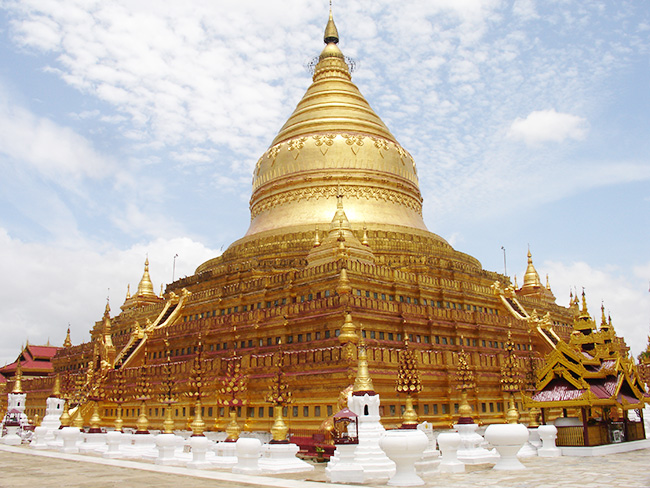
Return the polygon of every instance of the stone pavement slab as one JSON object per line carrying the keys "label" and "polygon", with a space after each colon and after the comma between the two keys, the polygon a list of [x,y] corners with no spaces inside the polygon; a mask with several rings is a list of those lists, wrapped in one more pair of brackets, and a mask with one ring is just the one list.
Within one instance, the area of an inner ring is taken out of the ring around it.
{"label": "stone pavement slab", "polygon": [[[25,447],[0,446],[0,488],[57,488],[61,487],[84,488],[130,488],[149,486],[160,488],[249,488],[255,486],[290,488],[341,488],[349,485],[327,484],[324,471],[325,464],[316,464],[315,472],[291,475],[261,476],[236,475],[224,470],[192,470],[184,468],[164,467],[150,463],[105,459],[93,456],[67,455],[49,451],[35,451]],[[514,472],[498,472],[491,470],[491,465],[467,466],[467,472],[462,474],[439,474],[425,478],[426,486],[435,488],[650,488],[650,448],[635,451],[598,457],[581,458],[571,457],[549,458],[526,458],[521,460],[528,469]],[[374,488],[387,485],[366,485]]]}

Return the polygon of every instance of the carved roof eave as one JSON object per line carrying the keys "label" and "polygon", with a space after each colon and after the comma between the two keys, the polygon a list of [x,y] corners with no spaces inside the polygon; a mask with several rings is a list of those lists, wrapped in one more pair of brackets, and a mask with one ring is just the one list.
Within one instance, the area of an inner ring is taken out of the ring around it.
{"label": "carved roof eave", "polygon": [[581,378],[576,378],[570,374],[569,370],[563,366],[559,364],[543,378],[539,380],[536,389],[539,391],[547,387],[548,385],[553,379],[560,378],[564,379],[577,389],[581,390],[589,388],[589,385]]}
{"label": "carved roof eave", "polygon": [[[624,397],[620,403],[613,397],[602,399],[598,398],[590,391],[586,389],[585,393],[578,398],[570,400],[544,401],[534,401],[531,396],[522,393],[524,408],[528,409],[532,407],[544,408],[595,407],[610,407],[619,406],[625,410],[636,408],[643,408],[645,404],[643,399],[637,403],[629,403]],[[650,404],[650,397],[645,402]]]}
{"label": "carved roof eave", "polygon": [[617,385],[616,395],[618,395],[622,387],[623,381],[627,382],[635,397],[640,400],[641,403],[647,402],[650,403],[650,398],[645,396],[645,391],[639,387],[643,385],[639,383],[639,379],[638,374],[634,374],[636,370],[631,375],[628,371],[622,370],[620,376],[619,386]]}
{"label": "carved roof eave", "polygon": [[[580,377],[584,377],[587,372],[580,362],[580,357],[570,348],[564,343],[558,343],[559,347],[551,352],[547,357],[543,366],[539,371],[538,378],[542,378],[547,377],[549,373],[560,369],[563,370],[570,370]],[[551,380],[549,379],[542,386],[538,386],[537,390],[542,388]],[[577,360],[578,364],[573,363]],[[573,361],[569,361],[570,357]]]}

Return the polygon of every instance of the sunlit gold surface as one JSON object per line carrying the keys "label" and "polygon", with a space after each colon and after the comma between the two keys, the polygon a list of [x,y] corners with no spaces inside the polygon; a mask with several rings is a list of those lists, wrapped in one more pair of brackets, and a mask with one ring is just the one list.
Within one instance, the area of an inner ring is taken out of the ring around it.
{"label": "sunlit gold surface", "polygon": [[370,393],[374,394],[374,386],[369,372],[367,354],[365,344],[362,337],[358,347],[358,361],[357,372],[354,384],[353,394],[359,394]]}
{"label": "sunlit gold surface", "polygon": [[328,224],[339,192],[344,196],[349,219],[354,226],[365,223],[407,226],[426,230],[422,217],[422,204],[415,165],[412,157],[402,148],[353,83],[343,55],[337,45],[338,35],[333,21],[330,17],[325,33],[326,45],[315,68],[313,82],[291,116],[280,130],[270,147],[258,161],[253,176],[253,193],[250,204],[252,221],[247,235],[294,226]]}
{"label": "sunlit gold surface", "polygon": [[18,360],[14,379],[14,383],[12,391],[12,393],[16,394],[20,394],[23,393],[22,384],[22,368],[20,360]]}

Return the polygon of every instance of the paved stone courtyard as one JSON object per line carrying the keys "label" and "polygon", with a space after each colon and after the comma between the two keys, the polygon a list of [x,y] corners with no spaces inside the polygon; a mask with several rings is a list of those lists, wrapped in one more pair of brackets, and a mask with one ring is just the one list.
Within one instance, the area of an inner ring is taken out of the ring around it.
{"label": "paved stone courtyard", "polygon": [[[315,472],[304,474],[252,477],[216,470],[201,471],[169,467],[161,467],[148,463],[118,460],[109,460],[92,456],[66,455],[48,451],[35,451],[25,447],[0,446],[0,488],[57,488],[61,487],[80,488],[129,488],[152,486],[159,488],[241,488],[259,486],[290,488],[342,487],[347,485],[327,484],[324,472],[325,464],[316,464]],[[492,465],[468,466],[465,474],[443,474],[425,478],[427,487],[462,488],[486,487],[495,488],[543,488],[566,487],[650,488],[650,448],[626,453],[587,458],[567,457],[548,459],[534,457],[522,459],[528,469],[516,472],[496,472],[490,469]]]}

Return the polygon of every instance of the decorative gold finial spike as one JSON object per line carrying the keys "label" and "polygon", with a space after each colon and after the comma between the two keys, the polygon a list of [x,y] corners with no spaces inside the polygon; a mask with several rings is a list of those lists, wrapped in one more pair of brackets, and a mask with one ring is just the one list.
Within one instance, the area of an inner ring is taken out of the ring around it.
{"label": "decorative gold finial spike", "polygon": [[413,396],[421,392],[422,388],[421,382],[417,365],[417,361],[413,350],[409,348],[408,334],[405,334],[404,344],[404,348],[400,353],[398,376],[396,384],[396,392],[406,394],[406,407],[402,417],[403,423],[400,429],[412,429],[417,428],[417,423],[418,417],[413,407]]}
{"label": "decorative gold finial spike", "polygon": [[18,394],[23,393],[22,388],[22,366],[20,360],[20,358],[18,358],[15,376],[15,381],[12,393]]}
{"label": "decorative gold finial spike", "polygon": [[329,19],[327,23],[324,35],[324,42],[327,44],[331,43],[338,44],[339,40],[339,35],[332,16],[331,3],[330,5]]}
{"label": "decorative gold finial spike", "polygon": [[371,395],[375,395],[373,384],[369,372],[365,342],[363,335],[363,328],[361,328],[360,338],[358,348],[358,367],[353,390],[353,394],[358,395],[363,395],[367,393]]}
{"label": "decorative gold finial spike", "polygon": [[67,333],[65,340],[64,339],[63,347],[68,348],[72,346],[70,334],[70,326],[68,326]]}
{"label": "decorative gold finial spike", "polygon": [[532,256],[529,247],[527,255],[527,268],[525,273],[524,278],[523,288],[527,289],[530,288],[541,287],[541,282],[538,274],[533,263]]}
{"label": "decorative gold finial spike", "polygon": [[156,297],[153,287],[149,272],[149,266],[148,255],[145,262],[144,272],[140,282],[138,286],[137,295],[143,297]]}

